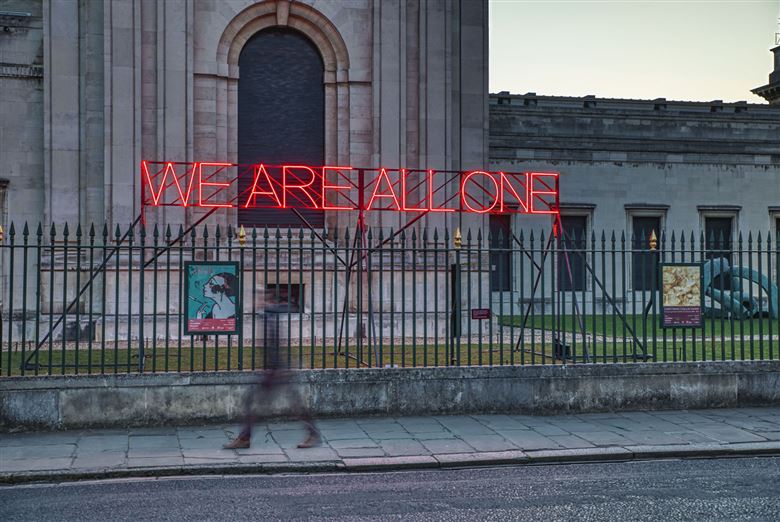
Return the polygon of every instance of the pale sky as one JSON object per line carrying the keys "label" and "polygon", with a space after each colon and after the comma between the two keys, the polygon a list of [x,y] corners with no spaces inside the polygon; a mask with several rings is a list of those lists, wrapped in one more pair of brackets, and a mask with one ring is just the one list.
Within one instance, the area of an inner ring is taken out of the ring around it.
{"label": "pale sky", "polygon": [[763,99],[752,94],[750,89],[766,84],[773,65],[771,49],[780,30],[780,0],[682,1],[490,0],[490,92],[509,91],[516,94],[534,92],[540,95],[582,96],[593,94],[597,97],[710,101],[716,99],[764,103]]}

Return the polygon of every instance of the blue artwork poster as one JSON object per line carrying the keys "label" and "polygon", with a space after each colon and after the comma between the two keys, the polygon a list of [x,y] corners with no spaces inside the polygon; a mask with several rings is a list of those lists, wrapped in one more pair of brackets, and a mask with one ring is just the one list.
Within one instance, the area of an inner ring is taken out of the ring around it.
{"label": "blue artwork poster", "polygon": [[238,334],[241,305],[241,288],[238,262],[202,261],[185,262],[184,268],[185,334]]}

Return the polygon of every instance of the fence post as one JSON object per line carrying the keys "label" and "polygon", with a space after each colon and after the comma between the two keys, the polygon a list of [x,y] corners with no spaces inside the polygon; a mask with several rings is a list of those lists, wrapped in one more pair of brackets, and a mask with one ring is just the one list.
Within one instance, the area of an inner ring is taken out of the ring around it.
{"label": "fence post", "polygon": [[453,241],[454,249],[454,262],[451,266],[451,272],[450,276],[452,297],[451,302],[451,310],[450,355],[450,361],[451,365],[455,365],[460,361],[456,357],[455,342],[461,335],[461,320],[460,316],[461,298],[460,250],[462,245],[462,238],[460,228],[456,228]]}

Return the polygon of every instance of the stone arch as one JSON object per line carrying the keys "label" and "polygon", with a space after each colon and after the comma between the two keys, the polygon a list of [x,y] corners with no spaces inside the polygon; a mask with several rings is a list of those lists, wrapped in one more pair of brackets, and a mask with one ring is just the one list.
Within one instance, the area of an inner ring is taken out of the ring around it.
{"label": "stone arch", "polygon": [[270,0],[251,5],[234,17],[222,33],[217,49],[217,63],[228,65],[227,75],[232,78],[238,78],[238,57],[246,41],[254,34],[268,27],[285,26],[296,29],[311,39],[321,53],[325,67],[326,75],[325,84],[337,81],[348,81],[349,57],[345,43],[338,30],[329,19],[317,10],[308,5],[288,0]]}
{"label": "stone arch", "polygon": [[237,103],[237,87],[240,76],[238,58],[246,42],[257,32],[273,27],[285,27],[295,29],[311,40],[321,55],[324,65],[325,109],[325,164],[350,164],[349,72],[350,62],[347,47],[338,29],[324,14],[309,5],[288,0],[265,0],[253,4],[236,15],[226,26],[218,43],[216,57],[218,82],[216,110],[218,132],[216,147],[217,153],[233,162],[237,161],[238,110]]}

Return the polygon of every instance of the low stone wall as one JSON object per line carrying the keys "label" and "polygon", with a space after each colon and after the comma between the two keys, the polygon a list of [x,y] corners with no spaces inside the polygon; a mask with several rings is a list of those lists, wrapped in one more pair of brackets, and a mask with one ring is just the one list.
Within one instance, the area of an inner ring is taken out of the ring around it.
{"label": "low stone wall", "polygon": [[[295,387],[316,416],[420,415],[512,412],[541,414],[619,410],[688,409],[780,404],[780,361],[745,362],[598,364],[587,365],[338,370],[310,370],[297,372],[294,377]],[[235,421],[241,418],[244,393],[255,377],[250,373],[211,373],[0,378],[0,426],[1,430],[145,426]],[[260,406],[263,414],[283,418],[288,410],[289,394],[279,394],[273,400]]]}

